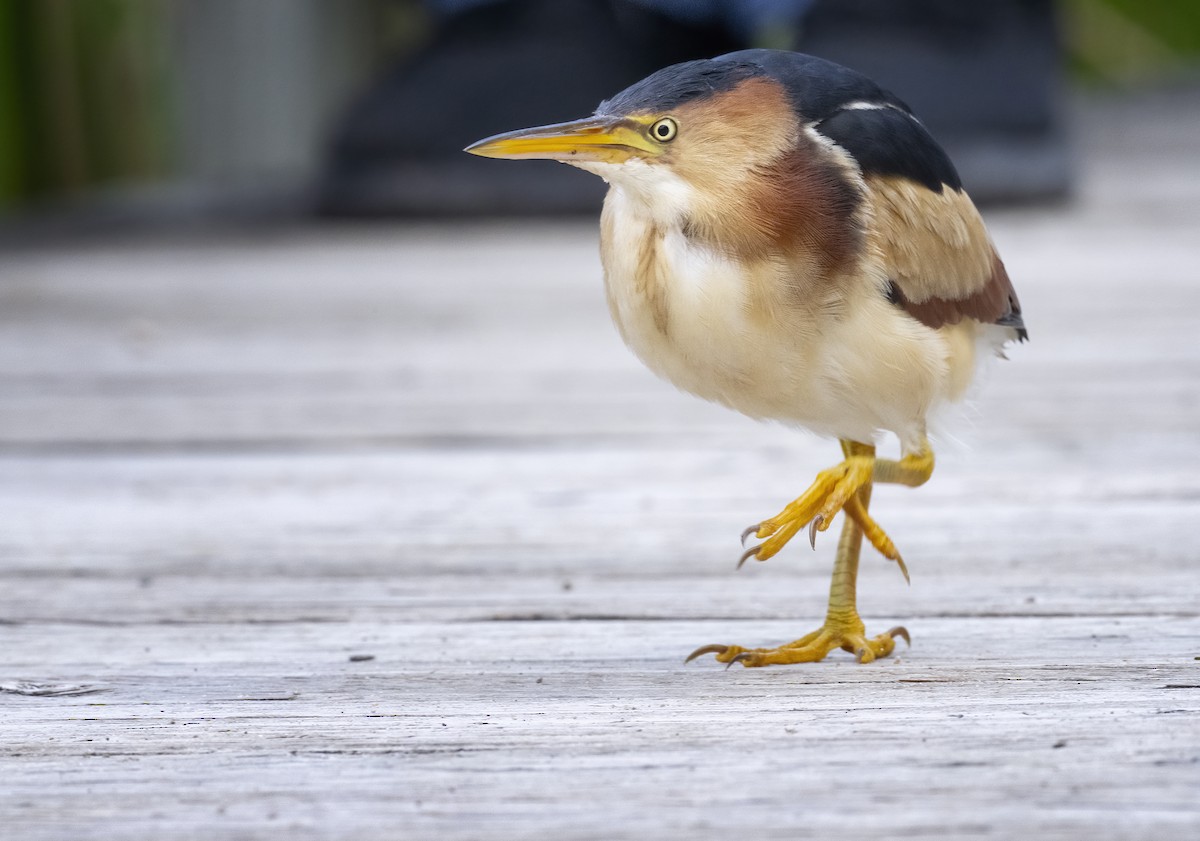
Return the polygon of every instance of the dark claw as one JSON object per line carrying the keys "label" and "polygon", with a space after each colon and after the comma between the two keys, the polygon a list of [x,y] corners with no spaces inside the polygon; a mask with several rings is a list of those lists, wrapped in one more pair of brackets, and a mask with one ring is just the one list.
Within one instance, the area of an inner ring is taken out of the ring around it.
{"label": "dark claw", "polygon": [[741,535],[741,545],[745,546],[747,538],[756,533],[760,528],[760,524],[755,524],[746,528]]}
{"label": "dark claw", "polygon": [[896,626],[888,631],[887,633],[894,638],[897,637],[904,639],[908,647],[911,647],[911,639],[909,633],[905,627],[901,626]]}
{"label": "dark claw", "polygon": [[737,569],[740,569],[749,558],[757,555],[757,553],[762,547],[761,545],[757,545],[747,550],[740,558],[737,564]]}
{"label": "dark claw", "polygon": [[818,516],[809,524],[808,533],[811,547],[815,550],[815,541],[819,525],[823,522],[823,516]]}
{"label": "dark claw", "polygon": [[897,553],[895,560],[904,576],[907,584],[911,585],[910,576],[905,563],[901,556]]}
{"label": "dark claw", "polygon": [[728,650],[729,646],[717,644],[710,644],[699,648],[694,651],[685,659],[685,663],[690,662],[698,657],[708,653],[721,654]]}
{"label": "dark claw", "polygon": [[726,666],[727,671],[733,664],[748,661],[751,657],[751,652],[742,652],[734,657]]}

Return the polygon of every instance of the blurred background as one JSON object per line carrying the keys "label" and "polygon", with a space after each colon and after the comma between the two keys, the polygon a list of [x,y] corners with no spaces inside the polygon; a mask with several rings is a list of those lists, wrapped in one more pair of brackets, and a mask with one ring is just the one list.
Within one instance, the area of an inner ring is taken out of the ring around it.
{"label": "blurred background", "polygon": [[[1187,0],[0,0],[0,695],[8,687],[101,687],[104,696],[0,698],[0,816],[12,839],[208,837],[409,838],[607,838],[615,814],[642,837],[870,837],[852,821],[888,821],[887,837],[1200,838],[1197,800],[1200,466],[1200,1]],[[1019,291],[1031,339],[995,369],[955,436],[970,448],[938,444],[938,474],[920,491],[879,488],[874,509],[913,569],[913,587],[876,556],[862,563],[860,610],[876,628],[908,624],[916,644],[900,658],[862,670],[846,655],[813,671],[705,675],[711,665],[679,662],[699,642],[789,639],[823,611],[833,535],[735,573],[739,531],[794,497],[838,447],[695,399],[657,380],[623,346],[608,318],[597,248],[601,180],[547,161],[495,162],[462,154],[465,144],[499,131],[585,116],[604,98],[667,63],[753,45],[797,47],[861,69],[911,103],[956,161]]]}
{"label": "blurred background", "polygon": [[1069,94],[1150,92],[1200,80],[1200,4],[1188,0],[1009,0],[965,4],[948,0],[814,2],[810,0],[491,0],[0,0],[0,224],[27,235],[31,218],[58,231],[91,226],[155,225],[243,216],[279,217],[539,213],[595,209],[603,192],[598,181],[560,166],[497,167],[459,154],[464,144],[500,130],[582,116],[606,96],[667,63],[748,46],[795,47],[855,66],[909,100],[951,152],[979,200],[1040,200],[1067,197],[1075,175],[1069,143]]}

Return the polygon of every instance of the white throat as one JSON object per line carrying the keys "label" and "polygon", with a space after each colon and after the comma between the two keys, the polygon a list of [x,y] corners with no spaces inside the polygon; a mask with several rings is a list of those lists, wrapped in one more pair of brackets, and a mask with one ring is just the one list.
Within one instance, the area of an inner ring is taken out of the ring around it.
{"label": "white throat", "polygon": [[620,193],[624,211],[635,213],[660,228],[669,229],[681,227],[688,214],[688,208],[694,205],[694,190],[688,182],[674,173],[669,167],[634,158],[624,163],[580,162],[573,165],[597,175],[609,183],[613,191]]}

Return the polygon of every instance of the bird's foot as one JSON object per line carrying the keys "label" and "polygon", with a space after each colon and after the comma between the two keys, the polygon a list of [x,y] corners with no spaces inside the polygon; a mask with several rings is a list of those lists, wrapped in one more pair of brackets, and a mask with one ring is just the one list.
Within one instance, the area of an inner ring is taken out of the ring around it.
{"label": "bird's foot", "polygon": [[815,544],[816,532],[827,530],[838,512],[843,511],[856,522],[869,542],[888,559],[896,561],[907,580],[909,576],[903,560],[891,539],[871,517],[857,495],[859,490],[871,483],[876,461],[873,454],[850,454],[840,464],[821,472],[806,491],[774,517],[749,527],[742,534],[743,544],[751,534],[764,541],[746,550],[739,560],[739,569],[750,557],[762,562],[773,556],[803,528],[808,525],[810,543]]}
{"label": "bird's foot", "polygon": [[707,653],[715,653],[717,661],[728,664],[741,663],[745,668],[821,661],[831,651],[840,648],[856,655],[859,663],[868,663],[891,654],[895,646],[895,638],[903,638],[908,645],[912,643],[905,627],[895,627],[884,633],[872,638],[865,637],[863,623],[855,617],[851,622],[835,622],[828,619],[823,627],[793,642],[774,648],[747,649],[736,645],[708,645],[698,648],[686,658],[685,663]]}

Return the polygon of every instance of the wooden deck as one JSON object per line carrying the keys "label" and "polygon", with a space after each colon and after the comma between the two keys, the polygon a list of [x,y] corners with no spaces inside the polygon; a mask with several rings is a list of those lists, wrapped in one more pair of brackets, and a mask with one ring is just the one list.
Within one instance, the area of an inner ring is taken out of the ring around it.
{"label": "wooden deck", "polygon": [[957,445],[943,448],[934,481],[919,490],[879,488],[873,509],[905,553],[913,586],[876,556],[865,555],[860,604],[871,628],[907,624],[914,647],[867,667],[840,653],[815,666],[752,670],[681,660],[697,644],[769,644],[793,638],[821,620],[834,538],[734,572],[740,528],[776,510],[836,457],[837,447],[702,404],[653,379],[621,346],[606,317],[592,225],[386,226],[32,250],[0,256],[0,836],[14,839],[402,839],[935,838],[1192,839],[1200,837],[1200,205],[1195,148],[1200,111],[1163,122],[1092,113],[1080,129],[1084,192],[1070,209],[991,213],[989,221],[1024,301],[1033,340],[996,369]]}

